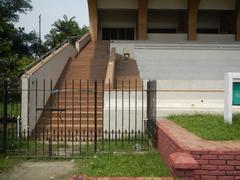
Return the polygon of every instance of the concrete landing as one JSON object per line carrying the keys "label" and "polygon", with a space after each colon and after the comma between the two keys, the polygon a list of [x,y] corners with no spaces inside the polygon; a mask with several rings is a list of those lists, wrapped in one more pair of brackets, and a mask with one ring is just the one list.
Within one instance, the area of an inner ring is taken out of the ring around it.
{"label": "concrete landing", "polygon": [[24,162],[18,165],[17,165],[12,169],[8,170],[8,171],[1,174],[0,175],[0,180],[68,180],[74,172],[74,164],[69,161],[63,161],[65,162],[59,161],[55,161],[57,162]]}

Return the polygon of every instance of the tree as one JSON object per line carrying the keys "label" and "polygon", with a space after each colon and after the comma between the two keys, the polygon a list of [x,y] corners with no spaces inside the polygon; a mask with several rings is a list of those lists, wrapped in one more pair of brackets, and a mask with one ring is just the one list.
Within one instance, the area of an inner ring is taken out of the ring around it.
{"label": "tree", "polygon": [[13,23],[18,22],[20,13],[26,13],[32,9],[31,0],[0,0],[0,77],[20,77],[23,67],[31,62],[36,57],[42,52],[38,49],[42,48],[39,43],[39,40],[36,33],[34,32],[29,33],[25,33],[23,28],[15,28]]}
{"label": "tree", "polygon": [[68,18],[67,15],[63,15],[63,20],[60,19],[55,22],[54,21],[53,27],[50,31],[50,33],[45,36],[46,41],[45,43],[48,48],[53,48],[64,41],[64,40],[69,39],[72,41],[70,42],[75,42],[77,39],[88,31],[88,28],[85,26],[82,28],[79,27],[77,22],[75,21],[75,17]]}
{"label": "tree", "polygon": [[17,22],[19,19],[19,14],[24,13],[25,13],[30,10],[32,10],[31,1],[32,0],[1,0],[0,3],[0,16],[1,21],[8,22]]}

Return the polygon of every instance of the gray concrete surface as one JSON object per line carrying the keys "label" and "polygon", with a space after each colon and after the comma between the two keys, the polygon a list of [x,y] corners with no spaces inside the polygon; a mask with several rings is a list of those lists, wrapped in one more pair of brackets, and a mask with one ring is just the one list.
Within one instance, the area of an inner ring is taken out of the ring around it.
{"label": "gray concrete surface", "polygon": [[10,169],[7,171],[0,174],[0,180],[68,180],[74,173],[75,168],[74,163],[73,163],[69,161],[58,161],[54,162],[24,162],[15,166],[14,168]]}

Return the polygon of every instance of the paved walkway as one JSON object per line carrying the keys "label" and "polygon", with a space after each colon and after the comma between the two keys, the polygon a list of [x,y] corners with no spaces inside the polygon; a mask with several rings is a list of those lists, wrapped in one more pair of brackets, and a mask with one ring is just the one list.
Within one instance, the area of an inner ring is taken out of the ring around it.
{"label": "paved walkway", "polygon": [[69,161],[59,162],[61,161],[58,161],[54,162],[24,162],[16,166],[8,171],[1,174],[0,175],[0,180],[68,180],[71,175],[74,174],[74,164]]}
{"label": "paved walkway", "polygon": [[168,135],[169,136],[174,139],[177,144],[183,149],[193,151],[191,150],[198,151],[205,151],[203,150],[210,151],[240,151],[240,141],[236,140],[237,141],[211,141],[205,140],[197,136],[183,128],[171,121],[164,119],[159,119],[158,124]]}

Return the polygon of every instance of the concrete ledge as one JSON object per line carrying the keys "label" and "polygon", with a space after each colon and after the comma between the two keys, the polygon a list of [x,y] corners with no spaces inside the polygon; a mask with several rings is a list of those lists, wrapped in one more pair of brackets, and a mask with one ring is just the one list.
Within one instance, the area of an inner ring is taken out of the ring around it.
{"label": "concrete ledge", "polygon": [[199,168],[199,164],[198,163],[189,153],[177,152],[175,153],[174,153],[169,156],[170,160],[170,162],[173,168],[179,170],[187,170],[185,169],[189,170],[199,169],[197,168]]}
{"label": "concrete ledge", "polygon": [[192,179],[196,180],[205,179],[210,179],[233,180],[240,179],[240,141],[220,141],[222,142],[209,141],[202,139],[182,128],[173,122],[165,119],[162,119],[157,122],[157,148],[159,152],[163,158],[170,169],[175,179],[181,178],[184,179]]}

